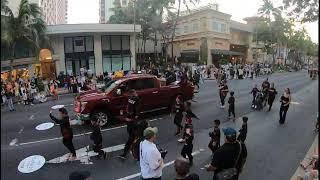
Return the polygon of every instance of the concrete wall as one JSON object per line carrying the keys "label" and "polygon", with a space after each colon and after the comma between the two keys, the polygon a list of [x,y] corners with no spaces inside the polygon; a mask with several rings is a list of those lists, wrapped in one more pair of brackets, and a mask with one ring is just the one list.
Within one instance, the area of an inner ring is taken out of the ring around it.
{"label": "concrete wall", "polygon": [[54,37],[50,37],[50,41],[53,49],[53,53],[52,54],[58,58],[56,62],[55,61],[56,69],[57,76],[61,71],[66,72],[65,61],[64,44],[64,37],[60,35],[58,35]]}
{"label": "concrete wall", "polygon": [[96,75],[99,75],[103,73],[102,55],[101,42],[101,34],[95,34],[94,37],[94,53],[95,63],[95,67]]}

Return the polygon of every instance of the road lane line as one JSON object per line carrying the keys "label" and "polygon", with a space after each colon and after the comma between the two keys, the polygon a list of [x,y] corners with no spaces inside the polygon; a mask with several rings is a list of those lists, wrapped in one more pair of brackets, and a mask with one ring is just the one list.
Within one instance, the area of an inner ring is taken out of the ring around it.
{"label": "road lane line", "polygon": [[29,120],[33,120],[34,119],[34,115],[31,115],[29,118]]}
{"label": "road lane line", "polygon": [[[62,137],[58,137],[56,138],[45,139],[43,140],[33,141],[29,142],[16,144],[16,146],[26,145],[38,143],[44,142],[57,140],[62,139]],[[118,126],[116,127],[103,129],[101,130],[102,132],[109,131],[122,128],[126,127],[126,125],[122,125],[124,126]],[[78,137],[91,134],[93,132],[86,132],[88,133],[83,133],[74,135],[74,137]],[[157,119],[146,120],[151,122],[154,121],[163,119],[161,118],[155,118]]]}
{"label": "road lane line", "polygon": [[[75,160],[80,160],[81,163],[88,164],[92,164],[92,162],[90,162],[90,157],[98,155],[98,153],[96,153],[93,151],[91,151],[87,152],[87,151],[89,148],[89,146],[88,146],[81,148],[77,150],[76,149],[77,159]],[[65,155],[52,159],[46,162],[47,163],[54,163],[52,164],[67,162],[69,154],[65,154]],[[119,145],[113,146],[101,149],[108,153],[118,151],[124,149],[125,144],[121,144]]]}
{"label": "road lane line", "polygon": [[[116,179],[119,180],[127,180],[135,178],[142,175],[140,174],[142,173],[135,173],[137,174],[133,174],[122,178]],[[170,165],[174,164],[174,162],[175,160],[168,162],[164,164],[164,167],[170,166]],[[198,150],[192,153],[193,156],[200,154],[201,151],[203,151],[203,149],[199,149],[201,150]]]}
{"label": "road lane line", "polygon": [[24,128],[23,126],[18,133],[21,134],[23,132]]}
{"label": "road lane line", "polygon": [[12,140],[9,144],[11,146],[15,145],[18,141],[18,139],[16,138]]}

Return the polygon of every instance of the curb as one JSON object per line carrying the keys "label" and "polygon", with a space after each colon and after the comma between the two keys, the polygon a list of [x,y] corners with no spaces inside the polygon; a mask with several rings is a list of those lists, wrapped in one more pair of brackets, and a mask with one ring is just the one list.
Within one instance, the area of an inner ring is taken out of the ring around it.
{"label": "curb", "polygon": [[[318,134],[317,134],[312,144],[303,160],[301,162],[305,161],[306,159],[310,159],[312,157],[316,147],[318,147]],[[291,178],[290,180],[297,180],[297,176],[300,175],[304,175],[305,171],[301,166],[299,166],[292,177]]]}

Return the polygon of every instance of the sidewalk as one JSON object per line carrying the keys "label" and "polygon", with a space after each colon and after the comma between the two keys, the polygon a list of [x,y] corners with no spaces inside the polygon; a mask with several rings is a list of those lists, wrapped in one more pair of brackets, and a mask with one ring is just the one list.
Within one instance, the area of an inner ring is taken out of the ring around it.
{"label": "sidewalk", "polygon": [[[305,157],[305,158],[300,162],[304,164],[310,162],[310,157],[311,159],[314,154],[315,150],[317,147],[318,149],[318,134],[315,138],[315,139],[313,143],[307,153]],[[290,180],[297,180],[297,176],[300,175],[302,175],[302,178],[305,173],[305,170],[300,166],[299,166],[294,174],[291,178]]]}

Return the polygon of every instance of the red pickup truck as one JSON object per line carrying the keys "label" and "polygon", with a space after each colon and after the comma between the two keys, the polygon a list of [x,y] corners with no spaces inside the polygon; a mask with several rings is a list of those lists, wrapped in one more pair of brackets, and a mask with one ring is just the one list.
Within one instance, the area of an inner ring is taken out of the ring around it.
{"label": "red pickup truck", "polygon": [[101,91],[99,90],[93,90],[82,93],[76,97],[75,96],[74,109],[79,120],[88,120],[92,118],[96,118],[101,126],[113,124],[124,120],[128,98],[128,91],[131,89],[135,89],[142,102],[141,106],[142,112],[140,113],[146,113],[166,108],[171,108],[174,104],[177,96],[181,95],[185,101],[192,99],[194,92],[194,86],[188,83],[179,83],[175,82],[168,84],[164,81],[159,79],[152,75],[140,74],[133,74],[133,75],[109,82],[105,89]]}

